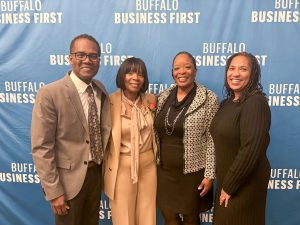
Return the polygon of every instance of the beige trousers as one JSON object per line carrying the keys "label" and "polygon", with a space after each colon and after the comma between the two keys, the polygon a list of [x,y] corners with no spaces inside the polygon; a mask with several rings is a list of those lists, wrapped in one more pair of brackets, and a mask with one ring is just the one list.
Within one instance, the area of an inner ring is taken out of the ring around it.
{"label": "beige trousers", "polygon": [[116,183],[115,192],[115,200],[110,200],[110,204],[112,212],[112,217],[113,225],[156,225],[156,199],[157,181],[156,164],[153,151],[152,150],[141,153],[139,160],[138,182],[134,184],[132,182],[130,168],[131,159],[129,155],[122,154],[120,155],[119,166]]}

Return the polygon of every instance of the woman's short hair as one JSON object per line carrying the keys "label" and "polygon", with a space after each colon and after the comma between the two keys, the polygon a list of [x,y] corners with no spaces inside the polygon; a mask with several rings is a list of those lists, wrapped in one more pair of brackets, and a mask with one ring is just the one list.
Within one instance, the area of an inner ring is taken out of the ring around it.
{"label": "woman's short hair", "polygon": [[140,91],[141,93],[145,93],[148,88],[149,84],[147,70],[144,62],[140,58],[130,57],[131,58],[127,58],[121,65],[117,73],[116,80],[116,86],[121,89],[123,90],[125,89],[125,85],[124,81],[125,75],[131,72],[135,72],[141,74],[144,78],[144,83]]}
{"label": "woman's short hair", "polygon": [[248,83],[244,89],[241,94],[240,101],[239,99],[240,102],[244,101],[247,97],[258,91],[259,92],[263,93],[263,88],[261,84],[261,71],[259,63],[256,57],[250,53],[246,52],[238,52],[229,57],[226,63],[225,70],[225,74],[223,92],[226,98],[230,98],[234,97],[234,92],[229,86],[227,80],[227,72],[233,59],[238,56],[243,56],[247,58],[251,70],[250,74],[250,78]]}
{"label": "woman's short hair", "polygon": [[178,56],[183,54],[189,57],[191,60],[195,70],[197,71],[196,61],[192,54],[186,51],[180,51],[182,52],[178,52],[173,59],[172,64],[172,70],[173,72],[173,68],[175,60],[177,57]]}

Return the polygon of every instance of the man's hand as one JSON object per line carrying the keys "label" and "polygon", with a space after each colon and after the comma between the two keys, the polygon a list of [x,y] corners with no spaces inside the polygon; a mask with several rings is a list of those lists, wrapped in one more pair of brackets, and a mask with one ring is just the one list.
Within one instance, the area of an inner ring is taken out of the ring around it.
{"label": "man's hand", "polygon": [[65,215],[69,212],[68,211],[70,208],[67,204],[66,200],[65,202],[65,197],[66,196],[62,195],[56,198],[51,200],[51,207],[54,214],[61,215]]}

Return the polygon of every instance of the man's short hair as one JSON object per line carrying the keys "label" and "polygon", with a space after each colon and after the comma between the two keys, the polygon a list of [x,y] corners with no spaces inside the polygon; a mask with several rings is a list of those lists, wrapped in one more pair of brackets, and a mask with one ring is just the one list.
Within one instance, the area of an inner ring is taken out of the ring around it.
{"label": "man's short hair", "polygon": [[86,34],[81,34],[79,35],[74,38],[73,39],[70,44],[70,53],[74,52],[72,51],[74,46],[75,42],[80,39],[87,39],[93,42],[97,45],[98,49],[98,53],[100,57],[101,53],[101,49],[100,46],[98,42],[93,36]]}

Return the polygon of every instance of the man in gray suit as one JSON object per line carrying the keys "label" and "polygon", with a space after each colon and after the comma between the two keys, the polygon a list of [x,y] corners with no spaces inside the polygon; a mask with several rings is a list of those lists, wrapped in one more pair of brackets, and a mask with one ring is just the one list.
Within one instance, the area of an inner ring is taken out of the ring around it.
{"label": "man in gray suit", "polygon": [[32,154],[46,199],[50,201],[51,207],[55,215],[56,225],[98,225],[102,182],[102,163],[111,130],[110,107],[108,94],[102,84],[92,78],[97,74],[100,63],[100,45],[91,35],[83,34],[74,38],[71,43],[69,60],[73,69],[61,79],[43,87],[38,91],[32,114],[31,141],[32,145]]}

